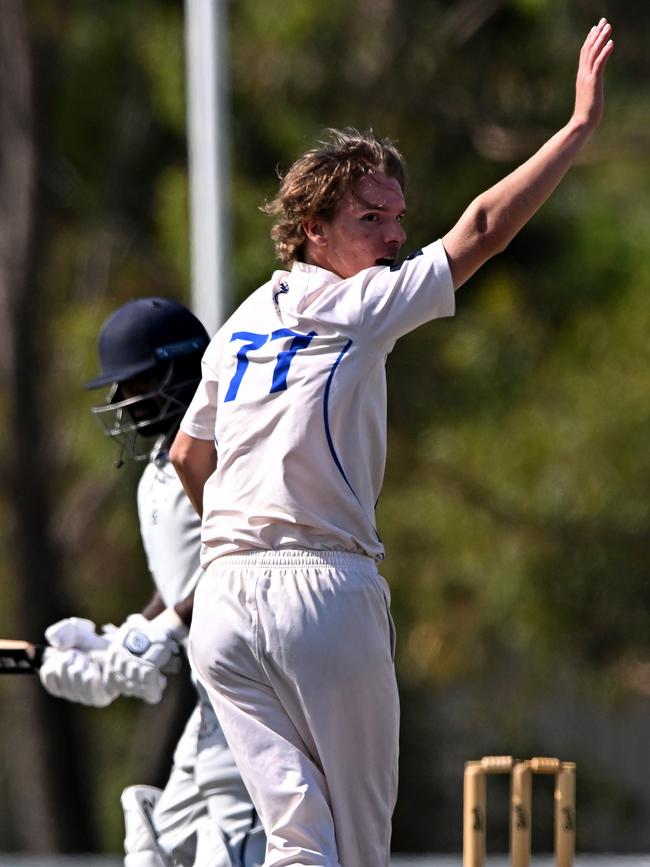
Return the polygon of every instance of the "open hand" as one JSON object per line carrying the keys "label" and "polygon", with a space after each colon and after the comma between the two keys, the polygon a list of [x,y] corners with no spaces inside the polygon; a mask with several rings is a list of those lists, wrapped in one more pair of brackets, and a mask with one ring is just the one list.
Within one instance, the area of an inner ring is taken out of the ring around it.
{"label": "open hand", "polygon": [[576,96],[573,119],[579,123],[585,124],[591,129],[595,129],[601,121],[604,107],[604,72],[606,64],[614,48],[614,44],[610,37],[612,32],[612,27],[606,19],[602,18],[598,24],[591,29],[581,49],[576,84]]}

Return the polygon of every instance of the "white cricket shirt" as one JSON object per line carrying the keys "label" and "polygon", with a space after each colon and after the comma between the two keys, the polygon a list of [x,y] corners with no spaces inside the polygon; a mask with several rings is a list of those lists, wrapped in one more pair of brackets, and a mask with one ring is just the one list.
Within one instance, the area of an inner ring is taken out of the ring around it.
{"label": "white cricket shirt", "polygon": [[297,262],[290,272],[278,271],[245,301],[217,333],[206,350],[202,364],[202,380],[180,428],[193,438],[216,441],[218,467],[205,485],[202,531],[202,562],[205,569],[216,557],[242,550],[292,548],[357,552],[381,560],[384,549],[376,529],[374,512],[383,479],[386,450],[386,358],[398,338],[427,321],[455,313],[453,283],[441,240],[411,255],[400,267],[375,266],[347,279],[315,266]]}
{"label": "white cricket shirt", "polygon": [[150,573],[166,606],[170,607],[181,601],[194,590],[202,573],[200,562],[200,520],[189,500],[174,468],[164,455],[159,455],[158,460],[151,460],[145,468],[138,484],[137,501],[141,535]]}

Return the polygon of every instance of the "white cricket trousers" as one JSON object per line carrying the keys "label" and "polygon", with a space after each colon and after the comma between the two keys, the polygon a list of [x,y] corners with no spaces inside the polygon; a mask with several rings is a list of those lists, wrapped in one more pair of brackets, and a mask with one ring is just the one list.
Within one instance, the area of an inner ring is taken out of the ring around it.
{"label": "white cricket trousers", "polygon": [[265,867],[389,867],[391,818],[397,793],[399,705],[393,660],[394,636],[388,587],[372,559],[361,555],[325,551],[279,550],[226,555],[213,562],[197,587],[189,644],[191,663],[207,690],[267,836]]}
{"label": "white cricket trousers", "polygon": [[188,721],[175,751],[171,773],[153,812],[152,823],[157,835],[157,843],[173,864],[182,867],[253,867],[262,863],[264,846],[254,809],[213,709],[203,689],[199,687],[199,701]]}

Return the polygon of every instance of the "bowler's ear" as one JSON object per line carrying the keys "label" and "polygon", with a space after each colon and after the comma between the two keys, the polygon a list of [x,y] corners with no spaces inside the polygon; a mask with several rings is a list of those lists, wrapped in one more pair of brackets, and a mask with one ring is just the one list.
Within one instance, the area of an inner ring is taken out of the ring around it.
{"label": "bowler's ear", "polygon": [[317,246],[325,246],[327,243],[327,239],[323,221],[316,219],[311,219],[303,222],[303,230],[307,239]]}

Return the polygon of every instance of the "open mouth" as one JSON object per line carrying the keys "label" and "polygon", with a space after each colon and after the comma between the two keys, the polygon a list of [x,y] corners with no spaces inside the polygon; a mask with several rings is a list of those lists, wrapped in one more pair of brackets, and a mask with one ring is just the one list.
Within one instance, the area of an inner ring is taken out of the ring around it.
{"label": "open mouth", "polygon": [[386,266],[391,267],[394,263],[395,259],[390,257],[383,257],[376,260],[376,265],[381,266]]}

